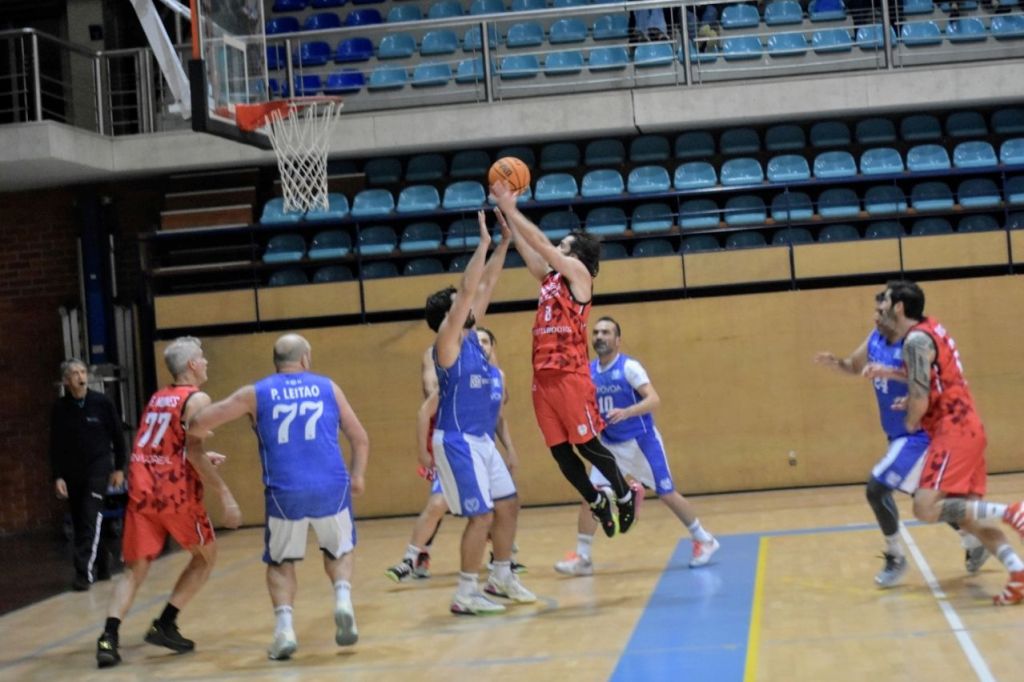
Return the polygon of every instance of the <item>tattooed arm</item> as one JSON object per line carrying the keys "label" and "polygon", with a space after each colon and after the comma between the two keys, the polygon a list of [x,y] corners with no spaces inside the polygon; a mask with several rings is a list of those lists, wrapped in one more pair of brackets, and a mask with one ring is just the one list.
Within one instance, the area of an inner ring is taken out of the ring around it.
{"label": "tattooed arm", "polygon": [[919,331],[914,331],[909,334],[904,343],[903,356],[907,371],[908,392],[906,406],[905,426],[910,434],[920,429],[920,421],[928,409],[931,380],[931,368],[936,356],[936,349],[930,335]]}

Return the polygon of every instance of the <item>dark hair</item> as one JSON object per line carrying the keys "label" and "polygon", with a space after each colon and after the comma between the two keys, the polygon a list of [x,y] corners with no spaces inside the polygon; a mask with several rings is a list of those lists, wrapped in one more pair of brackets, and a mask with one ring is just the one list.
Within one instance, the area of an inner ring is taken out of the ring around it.
{"label": "dark hair", "polygon": [[921,288],[914,282],[907,280],[893,280],[886,283],[886,287],[890,294],[890,299],[893,305],[901,301],[904,306],[904,314],[908,319],[919,320],[924,318],[925,295]]}
{"label": "dark hair", "polygon": [[478,326],[475,331],[485,333],[488,337],[492,346],[496,346],[496,338],[492,331],[487,328]]}
{"label": "dark hair", "polygon": [[440,327],[452,305],[452,296],[457,293],[457,289],[451,285],[432,294],[426,299],[425,312],[426,321],[429,327],[436,333]]}
{"label": "dark hair", "polygon": [[603,316],[597,319],[596,322],[609,322],[614,325],[615,329],[615,333],[616,337],[621,337],[621,327],[617,321],[613,318],[609,316]]}
{"label": "dark hair", "polygon": [[578,258],[586,267],[592,277],[596,277],[599,271],[600,243],[598,239],[591,235],[579,230],[574,230],[568,235],[573,237],[570,246],[570,254]]}

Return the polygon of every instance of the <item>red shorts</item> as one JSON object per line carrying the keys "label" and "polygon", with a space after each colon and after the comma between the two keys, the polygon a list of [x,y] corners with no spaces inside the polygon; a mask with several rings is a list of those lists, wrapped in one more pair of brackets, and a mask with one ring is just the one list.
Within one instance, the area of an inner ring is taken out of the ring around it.
{"label": "red shorts", "polygon": [[979,427],[973,434],[964,432],[940,433],[933,438],[925,455],[925,461],[920,480],[919,488],[938,490],[949,495],[960,496],[976,495],[983,497],[986,491],[987,474],[984,453],[987,444],[987,440],[983,430]]}
{"label": "red shorts", "polygon": [[212,543],[215,538],[213,528],[205,509],[201,507],[176,513],[145,514],[134,510],[130,507],[126,509],[122,548],[125,563],[143,559],[152,560],[158,557],[162,551],[168,534],[185,549],[198,545],[206,545]]}
{"label": "red shorts", "polygon": [[534,373],[532,392],[535,414],[546,444],[549,447],[562,443],[581,444],[596,438],[605,426],[597,407],[595,387],[589,374],[582,374],[551,371]]}

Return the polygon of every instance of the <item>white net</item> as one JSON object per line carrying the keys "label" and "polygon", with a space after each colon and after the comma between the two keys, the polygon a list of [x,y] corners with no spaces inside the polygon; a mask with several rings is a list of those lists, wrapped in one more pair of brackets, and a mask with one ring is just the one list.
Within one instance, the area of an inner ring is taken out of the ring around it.
{"label": "white net", "polygon": [[314,101],[297,101],[290,104],[288,116],[283,116],[281,111],[275,111],[271,114],[267,132],[277,158],[285,211],[304,212],[317,209],[325,210],[329,209],[327,179],[327,159],[330,133],[342,109],[343,103],[338,100],[318,100]]}

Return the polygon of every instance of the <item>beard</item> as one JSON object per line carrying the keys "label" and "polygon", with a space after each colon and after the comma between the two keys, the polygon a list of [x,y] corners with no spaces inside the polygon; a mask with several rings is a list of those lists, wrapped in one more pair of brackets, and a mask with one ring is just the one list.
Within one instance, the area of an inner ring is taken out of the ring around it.
{"label": "beard", "polygon": [[608,351],[608,346],[606,342],[602,340],[598,340],[593,343],[593,347],[596,353],[600,355]]}

